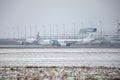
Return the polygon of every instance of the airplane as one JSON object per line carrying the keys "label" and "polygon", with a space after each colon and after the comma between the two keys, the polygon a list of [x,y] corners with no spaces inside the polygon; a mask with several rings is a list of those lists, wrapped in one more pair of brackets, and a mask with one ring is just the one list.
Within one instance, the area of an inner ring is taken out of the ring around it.
{"label": "airplane", "polygon": [[85,29],[80,29],[79,34],[83,36],[82,37],[78,39],[55,39],[51,41],[53,46],[71,46],[72,44],[76,44],[87,43],[88,44],[94,41],[95,39],[95,34],[97,31],[97,29],[95,28],[83,28]]}
{"label": "airplane", "polygon": [[23,40],[22,45],[26,44],[27,45],[33,44],[36,45],[40,45],[47,46],[45,45],[59,46],[71,46],[73,44],[88,43],[89,43],[95,40],[95,34],[97,30],[96,28],[87,28],[83,29],[80,29],[79,33],[82,37],[78,39],[41,39],[39,35],[39,31],[36,38],[27,38],[24,42]]}
{"label": "airplane", "polygon": [[36,37],[37,38],[28,38],[21,42],[22,45],[29,45],[34,44],[38,44],[39,39],[40,40],[39,31]]}
{"label": "airplane", "polygon": [[26,40],[22,41],[22,43],[20,44],[25,45],[41,45],[46,46],[47,45],[51,45],[51,40],[49,39],[42,39],[39,34],[39,31],[36,37],[37,38],[27,38]]}

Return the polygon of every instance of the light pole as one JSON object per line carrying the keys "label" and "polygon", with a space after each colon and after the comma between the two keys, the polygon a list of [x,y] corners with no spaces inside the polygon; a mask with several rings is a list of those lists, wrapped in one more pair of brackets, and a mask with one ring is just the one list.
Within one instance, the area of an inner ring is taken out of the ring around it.
{"label": "light pole", "polygon": [[45,25],[43,25],[43,30],[44,28],[43,32],[44,30],[44,39],[46,36]]}
{"label": "light pole", "polygon": [[52,36],[51,31],[51,24],[49,24],[50,28],[50,40],[51,38],[51,34]]}
{"label": "light pole", "polygon": [[19,25],[17,29],[18,35],[18,40],[19,38]]}
{"label": "light pole", "polygon": [[74,40],[76,36],[75,32],[76,33],[75,23],[73,23],[74,31]]}
{"label": "light pole", "polygon": [[25,26],[25,39],[26,37],[26,24]]}
{"label": "light pole", "polygon": [[[84,30],[84,24],[85,23],[81,22],[82,27]],[[84,37],[83,31],[82,34],[79,32],[79,35],[80,33],[82,38]]]}
{"label": "light pole", "polygon": [[65,24],[63,24],[63,31],[64,39],[66,37],[65,32]]}
{"label": "light pole", "polygon": [[117,22],[117,36],[119,39],[120,35],[120,23],[118,19],[116,20]]}
{"label": "light pole", "polygon": [[58,25],[56,23],[56,27],[57,37],[58,39]]}
{"label": "light pole", "polygon": [[32,33],[31,28],[31,24],[30,27],[30,38],[32,35],[31,36]]}
{"label": "light pole", "polygon": [[8,40],[9,38],[9,33],[10,35],[9,30],[10,32],[9,28],[10,29],[8,25]]}
{"label": "light pole", "polygon": [[103,39],[102,27],[102,21],[99,21],[100,27],[100,29],[101,39]]}

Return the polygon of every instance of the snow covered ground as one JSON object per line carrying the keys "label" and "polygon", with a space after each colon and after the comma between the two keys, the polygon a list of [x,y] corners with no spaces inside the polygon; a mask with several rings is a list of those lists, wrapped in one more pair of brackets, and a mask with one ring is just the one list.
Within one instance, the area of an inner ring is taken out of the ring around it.
{"label": "snow covered ground", "polygon": [[55,66],[48,67],[42,66],[3,66],[5,67],[0,67],[0,80],[120,80],[120,68],[114,68],[116,67],[111,68],[110,66],[110,68],[106,67],[88,67],[82,66],[84,67],[67,66],[61,66],[63,67]]}
{"label": "snow covered ground", "polygon": [[86,48],[47,48],[38,48],[34,49],[30,48],[24,49],[19,49],[11,48],[13,49],[8,48],[10,49],[0,49],[0,66],[90,66],[99,66],[116,67],[120,67],[120,49],[118,48]]}

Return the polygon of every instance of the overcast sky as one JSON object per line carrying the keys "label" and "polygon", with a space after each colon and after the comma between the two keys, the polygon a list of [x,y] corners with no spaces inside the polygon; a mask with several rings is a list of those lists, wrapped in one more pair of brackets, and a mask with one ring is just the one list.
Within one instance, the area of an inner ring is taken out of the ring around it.
{"label": "overcast sky", "polygon": [[[77,36],[79,29],[84,28],[94,27],[98,29],[98,35],[99,33],[101,28],[100,27],[101,24],[103,32],[103,33],[108,34],[115,34],[117,28],[117,24],[116,20],[118,19],[120,22],[120,0],[0,0],[0,38],[19,38],[27,36],[27,37],[32,36],[33,36],[38,32],[40,32],[40,35],[43,36],[50,36],[50,32],[51,30],[51,35],[54,36],[58,35],[59,36],[63,36],[64,33],[64,31],[67,36],[71,36],[74,35],[74,31]],[[100,21],[103,22],[100,24]],[[51,29],[50,31],[50,27],[51,25]],[[75,26],[75,30],[74,30],[74,26]]]}

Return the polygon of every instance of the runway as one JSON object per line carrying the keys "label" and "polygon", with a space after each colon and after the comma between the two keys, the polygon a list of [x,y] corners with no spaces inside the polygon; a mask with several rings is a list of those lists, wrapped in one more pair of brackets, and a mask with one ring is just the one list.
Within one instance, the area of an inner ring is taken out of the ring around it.
{"label": "runway", "polygon": [[32,48],[25,48],[27,49],[19,48],[1,48],[0,51],[0,66],[98,66],[115,67],[120,67],[120,49],[118,48]]}

